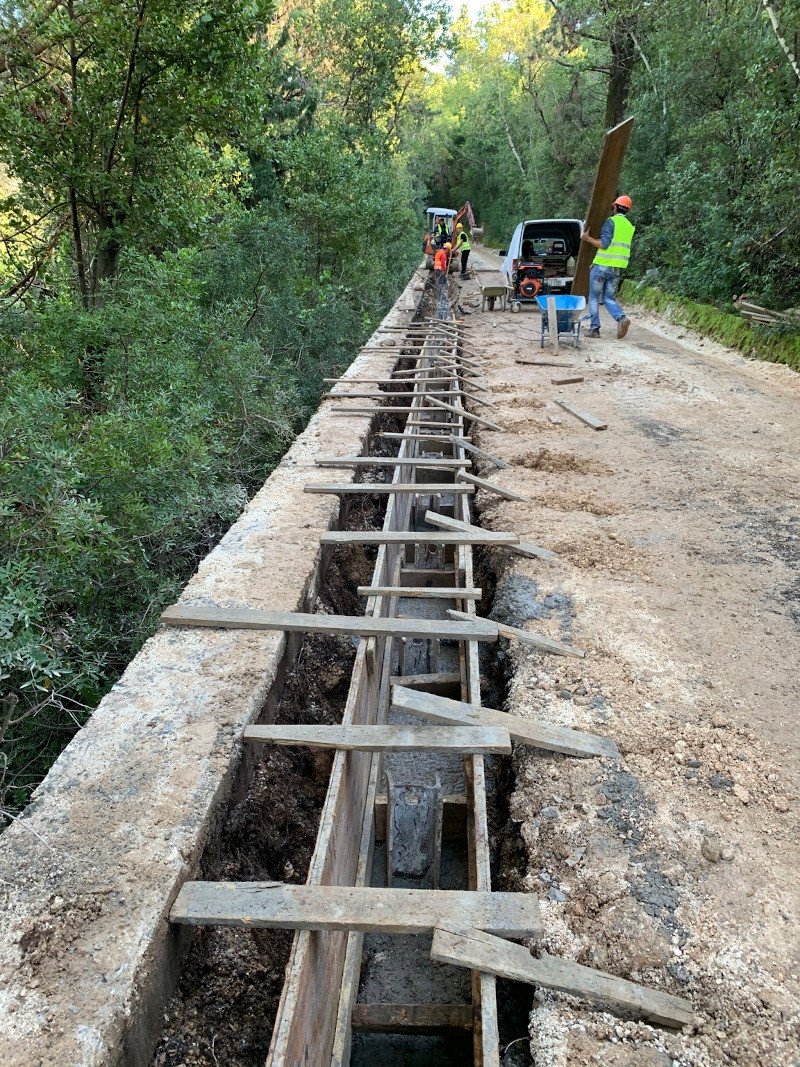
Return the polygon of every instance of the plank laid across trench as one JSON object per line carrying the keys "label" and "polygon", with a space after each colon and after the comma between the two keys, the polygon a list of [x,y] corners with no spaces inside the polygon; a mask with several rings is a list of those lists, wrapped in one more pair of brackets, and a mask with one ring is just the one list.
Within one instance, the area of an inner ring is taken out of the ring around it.
{"label": "plank laid across trench", "polygon": [[520,938],[541,936],[542,928],[537,899],[532,894],[434,890],[422,890],[320,885],[294,885],[278,882],[187,882],[180,891],[171,911],[171,920],[180,924],[238,926],[261,928],[338,931],[379,929],[396,934],[430,931],[447,920],[462,922],[468,927]]}

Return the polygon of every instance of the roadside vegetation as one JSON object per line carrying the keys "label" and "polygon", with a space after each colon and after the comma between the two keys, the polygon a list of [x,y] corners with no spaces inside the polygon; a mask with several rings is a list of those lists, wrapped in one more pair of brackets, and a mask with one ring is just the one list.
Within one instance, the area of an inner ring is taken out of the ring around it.
{"label": "roadside vegetation", "polygon": [[[670,291],[696,320],[700,304],[724,308],[740,292],[777,309],[800,305],[797,105],[800,76],[783,40],[800,22],[798,0],[760,6],[753,0],[665,0],[646,6],[626,0],[513,0],[489,6],[474,24],[437,0],[235,0],[32,0],[0,4],[0,816],[17,813],[56,757],[155,626],[159,614],[258,487],[317,405],[322,377],[344,366],[402,289],[419,257],[423,200],[455,207],[470,199],[490,241],[502,245],[522,217],[584,214],[603,130],[632,112],[638,119],[624,176],[639,228],[631,275],[642,282],[638,297],[653,307]],[[739,330],[725,317],[720,340]]]}
{"label": "roadside vegetation", "polygon": [[506,247],[516,222],[528,217],[584,217],[604,130],[632,114],[636,121],[623,175],[623,191],[633,196],[637,232],[630,275],[680,297],[730,310],[732,296],[746,293],[758,302],[777,309],[800,306],[800,203],[797,196],[800,149],[797,126],[800,97],[800,67],[796,58],[800,15],[799,0],[663,0],[647,5],[628,0],[512,0],[489,7],[475,25],[461,18],[452,29],[458,44],[451,67],[428,86],[416,141],[434,199],[457,204],[469,197],[494,247]]}
{"label": "roadside vegetation", "polygon": [[399,151],[398,99],[422,60],[438,55],[446,21],[438,6],[388,0],[322,0],[275,9],[269,0],[209,0],[200,6],[180,0],[34,0],[0,7],[0,291],[0,810],[11,817],[147,636],[201,559],[235,518],[317,406],[322,377],[345,366],[405,285],[420,256],[419,204],[422,194]]}

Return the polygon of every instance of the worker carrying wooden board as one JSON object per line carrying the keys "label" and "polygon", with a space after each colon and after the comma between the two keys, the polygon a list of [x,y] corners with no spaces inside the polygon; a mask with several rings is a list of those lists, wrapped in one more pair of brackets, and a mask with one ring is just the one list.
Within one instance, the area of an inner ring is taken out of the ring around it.
{"label": "worker carrying wooden board", "polygon": [[590,327],[587,337],[600,337],[599,305],[601,301],[617,323],[617,339],[624,338],[630,326],[630,321],[615,298],[621,272],[628,266],[635,228],[626,216],[632,207],[632,199],[626,195],[620,195],[614,202],[615,212],[603,224],[599,239],[592,237],[586,228],[581,235],[581,240],[596,247],[598,251],[591,266],[589,285]]}

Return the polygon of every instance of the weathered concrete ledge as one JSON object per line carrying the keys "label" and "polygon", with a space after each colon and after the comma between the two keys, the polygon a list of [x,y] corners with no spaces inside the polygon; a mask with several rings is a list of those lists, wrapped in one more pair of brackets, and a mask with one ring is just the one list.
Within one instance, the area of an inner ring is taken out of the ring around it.
{"label": "weathered concrete ledge", "polygon": [[[5,1066],[147,1064],[158,1016],[175,983],[177,962],[167,917],[178,888],[196,866],[212,831],[220,802],[228,797],[240,761],[242,730],[260,714],[272,684],[280,675],[286,643],[283,633],[179,629],[159,631],[145,646],[54,765],[23,815],[0,837],[0,1060]],[[339,498],[302,493],[303,485],[317,476],[316,455],[361,453],[369,428],[369,418],[332,415],[327,403],[320,408],[263,487],[186,587],[183,597],[218,604],[291,611],[309,609],[315,600],[320,558],[319,535],[339,521]],[[383,323],[396,325],[409,322],[422,294],[416,274]],[[347,376],[377,376],[389,368],[383,356],[360,354]]]}

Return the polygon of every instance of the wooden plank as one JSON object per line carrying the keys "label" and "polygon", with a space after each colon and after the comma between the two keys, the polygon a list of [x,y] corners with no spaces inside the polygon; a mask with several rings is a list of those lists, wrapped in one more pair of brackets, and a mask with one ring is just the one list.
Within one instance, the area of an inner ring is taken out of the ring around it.
{"label": "wooden plank", "polygon": [[[501,623],[494,623],[498,630],[498,634],[507,638],[512,638],[535,647],[540,650],[560,655],[567,655],[582,658],[586,655],[585,651],[555,640],[528,631],[520,628]],[[454,619],[462,619],[473,618],[474,616],[451,609],[447,609],[447,614]]]}
{"label": "wooden plank", "polygon": [[[481,528],[453,517],[444,515],[427,509],[424,518],[426,523],[444,530],[452,531],[455,533],[461,532],[468,533],[479,531]],[[506,534],[506,543],[511,544],[519,544],[519,537],[515,533],[511,532]]]}
{"label": "wooden plank", "polygon": [[350,377],[344,376],[337,378],[323,378],[323,383],[328,384],[357,385],[410,385],[415,386],[420,382],[427,384],[446,384],[458,381],[457,375],[452,375],[445,377],[422,377],[426,372],[423,370],[412,372],[420,377],[407,379],[396,376],[391,377],[375,378]]}
{"label": "wooden plank", "polygon": [[408,493],[420,495],[448,495],[468,493],[474,493],[474,488],[465,483],[461,485],[454,483],[358,483],[306,484],[303,491],[307,493],[318,494],[345,495],[349,494],[376,495],[386,495],[402,493]]}
{"label": "wooden plank", "polygon": [[501,469],[512,469],[511,465],[477,446],[454,435],[450,436],[454,444],[457,444],[470,454],[479,456]]}
{"label": "wooden plank", "polygon": [[577,408],[570,404],[564,401],[556,399],[555,403],[560,407],[587,425],[596,430],[606,430],[607,424],[598,418]]}
{"label": "wooden plank", "polygon": [[439,672],[434,674],[396,675],[391,676],[391,684],[399,684],[410,689],[416,689],[441,695],[447,695],[456,690],[460,691],[461,677],[460,672]]}
{"label": "wooden plank", "polygon": [[321,467],[332,468],[364,467],[377,466],[420,466],[427,468],[455,469],[466,466],[471,466],[471,461],[464,459],[415,456],[403,457],[362,456],[351,457],[319,457],[315,459],[315,464]]}
{"label": "wooden plank", "polygon": [[540,937],[542,930],[537,899],[530,894],[441,890],[392,889],[327,885],[292,885],[279,882],[190,882],[184,884],[173,905],[169,920],[175,923],[191,925],[214,925],[254,928],[381,931],[385,933],[404,934],[428,931],[449,920],[461,922],[465,927],[486,930],[512,937]]}
{"label": "wooden plank", "polygon": [[[617,192],[624,157],[634,122],[632,117],[606,132],[588,209],[585,224],[591,236],[599,238],[603,222],[610,215]],[[581,240],[571,291],[572,295],[589,297],[589,271],[597,251],[595,247]]]}
{"label": "wooden plank", "polygon": [[288,632],[314,632],[366,636],[418,637],[431,639],[478,640],[495,640],[494,623],[490,626],[482,620],[466,625],[420,619],[408,619],[281,612],[269,612],[255,609],[228,607],[210,607],[179,603],[165,610],[160,617],[165,625],[244,629],[277,630]]}
{"label": "wooden plank", "polygon": [[548,296],[546,299],[547,306],[548,338],[550,347],[557,353],[560,347],[556,306],[556,301],[554,296]]}
{"label": "wooden plank", "polygon": [[470,1031],[473,1026],[473,1008],[471,1004],[368,1004],[356,1003],[352,1013],[352,1026],[354,1031],[384,1033],[433,1034],[445,1031]]}
{"label": "wooden plank", "polygon": [[511,742],[507,731],[500,727],[469,727],[424,728],[395,725],[318,725],[264,724],[245,727],[243,737],[248,741],[282,746],[291,745],[352,751],[376,751],[449,752],[490,754],[495,753],[511,754]]}
{"label": "wooden plank", "polygon": [[553,367],[570,368],[574,366],[574,362],[544,358],[530,360],[517,358],[514,363],[525,365],[541,367]]}
{"label": "wooden plank", "polygon": [[456,474],[456,480],[466,482],[476,487],[485,489],[505,499],[516,501],[527,501],[530,499],[523,495],[499,486],[486,479],[470,474],[465,471],[458,471]]}
{"label": "wooden plank", "polygon": [[480,931],[460,929],[455,925],[449,923],[434,930],[431,958],[439,962],[478,969],[498,976],[587,999],[594,1003],[612,1007],[665,1026],[678,1027],[692,1024],[694,1020],[691,1004],[687,1000],[556,957],[544,954],[535,959],[526,947],[510,943],[496,936],[488,936]]}
{"label": "wooden plank", "polygon": [[[378,404],[371,407],[360,406],[348,407],[342,407],[334,406],[329,409],[331,414],[355,415],[359,416],[368,415],[373,416],[387,414],[399,414],[408,415],[410,410],[408,406],[394,406]],[[472,421],[479,421],[468,413],[459,409],[459,414],[463,414]],[[437,398],[429,398],[433,401]]]}
{"label": "wooden plank", "polygon": [[[396,402],[403,401],[410,405],[422,397],[434,396],[439,397],[471,397],[471,395],[458,388],[450,389],[425,389],[421,387],[423,383],[415,383],[413,390],[392,391],[382,390],[340,391],[322,393],[321,400],[386,399]],[[484,403],[488,402],[478,401]]]}
{"label": "wooden plank", "polygon": [[357,596],[393,596],[435,599],[461,599],[478,600],[482,598],[482,589],[473,587],[469,588],[464,588],[456,586],[376,586],[358,586],[357,591]]}
{"label": "wooden plank", "polygon": [[620,754],[616,743],[611,739],[572,729],[547,724],[510,715],[498,710],[487,708],[408,688],[401,680],[392,686],[392,706],[395,711],[414,714],[428,721],[451,722],[464,726],[482,724],[505,727],[513,741],[541,749],[573,756],[618,758]]}
{"label": "wooden plank", "polygon": [[[420,443],[426,443],[441,444],[449,448],[451,441],[451,437],[459,443],[469,440],[469,436],[457,435],[450,435],[446,431],[438,434],[421,432],[417,433],[409,432],[388,432],[380,432],[374,435],[379,438],[391,440],[406,441],[416,441]],[[454,425],[449,422],[448,426]]]}
{"label": "wooden plank", "polygon": [[558,385],[562,385],[579,383],[584,381],[584,375],[573,375],[569,376],[555,377],[551,378],[551,384]]}
{"label": "wooden plank", "polygon": [[[468,531],[482,529],[448,516],[431,511],[426,511],[425,521],[442,529],[457,531],[461,530]],[[530,558],[536,558],[544,560],[556,558],[556,554],[550,550],[542,548],[531,543],[517,540],[516,542],[510,542],[507,546],[511,552]]]}
{"label": "wooden plank", "polygon": [[449,411],[465,418],[471,422],[486,428],[502,432],[503,428],[497,424],[474,414],[467,412],[463,409],[447,403],[433,396],[427,394],[423,397],[428,404],[432,404],[438,408]]}
{"label": "wooden plank", "polygon": [[507,545],[515,543],[516,535],[499,532],[484,531],[477,528],[472,531],[433,532],[405,531],[331,531],[321,534],[320,541],[324,544],[414,544],[437,545]]}

